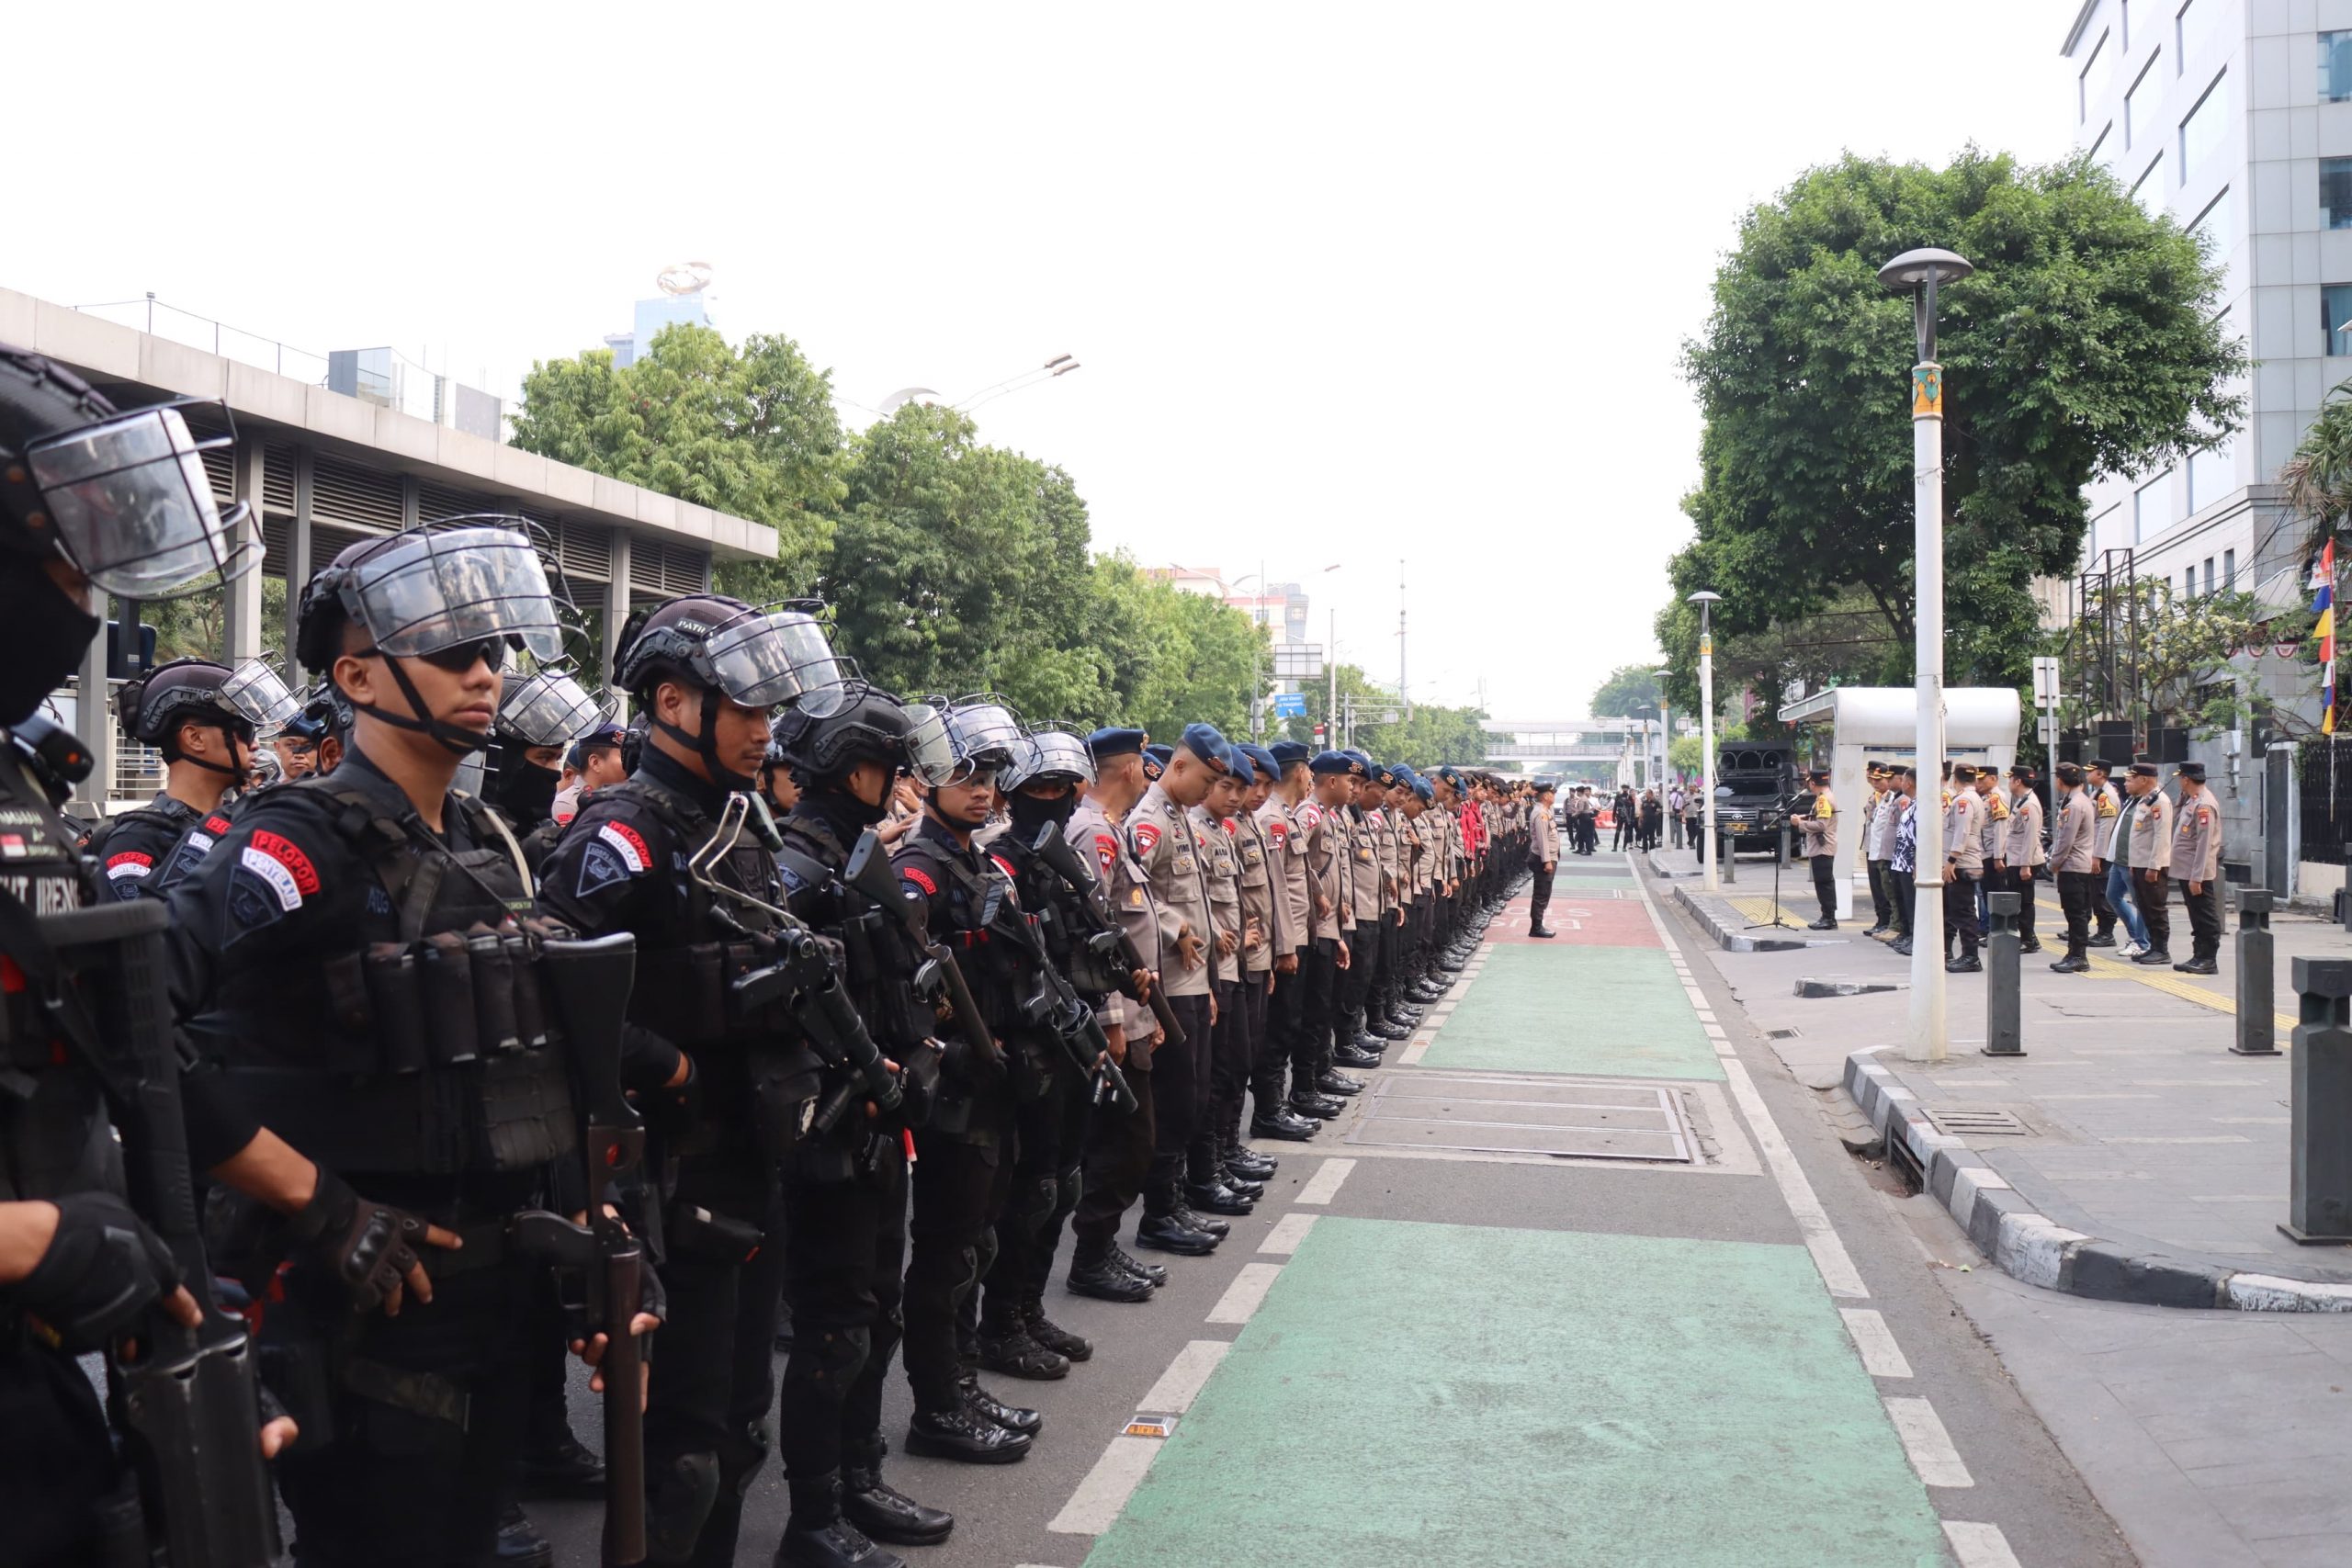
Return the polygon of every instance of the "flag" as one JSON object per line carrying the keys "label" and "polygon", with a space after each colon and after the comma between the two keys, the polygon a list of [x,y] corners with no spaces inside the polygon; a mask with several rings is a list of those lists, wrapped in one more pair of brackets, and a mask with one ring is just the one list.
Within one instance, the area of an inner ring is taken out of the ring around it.
{"label": "flag", "polygon": [[2332,736],[2336,724],[2335,648],[2333,626],[2334,544],[2332,538],[2324,548],[2318,569],[2314,611],[2317,617],[2314,633],[2319,644],[2319,660],[2321,668],[2322,732]]}

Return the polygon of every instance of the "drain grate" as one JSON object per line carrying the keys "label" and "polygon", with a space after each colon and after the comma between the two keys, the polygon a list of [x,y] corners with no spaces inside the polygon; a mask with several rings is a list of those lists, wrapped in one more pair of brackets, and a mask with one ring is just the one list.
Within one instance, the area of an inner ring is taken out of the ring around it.
{"label": "drain grate", "polygon": [[1766,1039],[1789,1039],[1798,1037],[1801,1032],[1798,1028],[1787,1028],[1766,1031]]}
{"label": "drain grate", "polygon": [[2032,1130],[2012,1111],[1995,1108],[1974,1107],[1948,1107],[1944,1108],[1922,1108],[1928,1120],[1939,1131],[1953,1136],[1993,1135],[2024,1136],[2031,1134]]}

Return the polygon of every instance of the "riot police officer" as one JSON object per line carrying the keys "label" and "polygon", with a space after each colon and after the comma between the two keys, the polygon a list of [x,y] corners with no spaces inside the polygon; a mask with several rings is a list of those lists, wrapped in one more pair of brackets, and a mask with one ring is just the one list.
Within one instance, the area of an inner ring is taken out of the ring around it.
{"label": "riot police officer", "polygon": [[562,669],[547,669],[506,683],[486,755],[486,796],[522,837],[526,861],[536,869],[542,864],[560,830],[552,813],[566,748],[605,717],[604,706]]}
{"label": "riot police officer", "polygon": [[[72,738],[35,716],[43,698],[70,674],[101,626],[90,604],[91,590],[153,597],[184,587],[221,564],[235,517],[224,522],[207,490],[186,479],[198,448],[176,408],[119,412],[79,379],[31,355],[0,345],[0,839],[8,852],[0,881],[0,947],[12,967],[0,1036],[0,1509],[11,1560],[36,1562],[146,1556],[131,1476],[75,1354],[109,1346],[159,1306],[182,1328],[203,1321],[174,1256],[124,1200],[123,1168],[97,1066],[42,1006],[46,919],[89,908],[99,897],[60,806],[90,761]],[[267,1482],[257,1467],[291,1435],[284,1424],[266,1429],[246,1481],[266,1507]]]}
{"label": "riot police officer", "polygon": [[899,1124],[880,1118],[847,1118],[801,1138],[786,1172],[786,1293],[795,1327],[781,1393],[779,1448],[791,1495],[789,1524],[776,1560],[791,1568],[897,1568],[901,1561],[865,1539],[928,1545],[947,1539],[954,1517],[909,1499],[882,1480],[881,1392],[899,1336],[908,1188],[906,1129],[921,1119],[944,1062],[932,1010],[914,989],[920,962],[890,923],[896,917],[844,886],[842,876],[862,837],[885,821],[900,771],[944,782],[955,761],[941,717],[929,708],[910,709],[863,683],[850,686],[836,711],[793,725],[775,762],[799,788],[782,823],[776,859],[792,913],[849,952],[853,997],[873,1034],[909,1084]]}
{"label": "riot police officer", "polygon": [[663,1273],[674,1333],[654,1370],[645,1420],[649,1553],[655,1563],[732,1563],[745,1492],[767,1459],[774,1390],[771,1345],[782,1280],[765,1235],[780,1168],[820,1085],[822,1066],[789,1010],[797,994],[753,1006],[732,988],[740,974],[766,966],[801,928],[785,910],[774,857],[746,828],[750,789],[770,745],[770,708],[791,700],[829,706],[841,694],[840,671],[813,617],[798,610],[766,612],[718,595],[695,595],[639,612],[621,630],[611,677],[645,715],[649,730],[634,774],[587,797],[548,856],[540,884],[548,908],[582,932],[634,931],[639,957],[628,1010],[636,1082],[654,1091],[648,1156],[661,1177]]}
{"label": "riot police officer", "polygon": [[233,670],[210,660],[186,659],[171,661],[118,689],[117,710],[121,730],[134,741],[159,749],[165,763],[166,785],[147,806],[107,818],[92,832],[88,846],[114,897],[126,898],[166,893],[228,828],[223,797],[252,784],[256,731],[299,716],[299,706],[273,669],[257,657]]}

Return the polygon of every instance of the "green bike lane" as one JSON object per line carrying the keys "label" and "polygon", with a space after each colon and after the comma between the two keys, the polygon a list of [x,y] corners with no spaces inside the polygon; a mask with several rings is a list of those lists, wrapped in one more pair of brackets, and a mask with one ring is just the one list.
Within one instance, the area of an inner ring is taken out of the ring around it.
{"label": "green bike lane", "polygon": [[[1661,918],[1620,856],[1561,866],[1544,942],[1528,937],[1524,895],[1496,921],[1464,976],[1347,1118],[1309,1148],[1280,1151],[1311,1170],[1260,1247],[1066,1505],[1052,1529],[1093,1538],[1087,1568],[1152,1564],[1760,1564],[2015,1562],[1994,1526],[1943,1523],[1928,1486],[1967,1480],[1931,1408],[1885,1375],[1903,1359]],[[1382,1142],[1377,1130],[1401,1115],[1412,1137]],[[1595,1151],[1630,1146],[1659,1158],[1611,1159]]]}

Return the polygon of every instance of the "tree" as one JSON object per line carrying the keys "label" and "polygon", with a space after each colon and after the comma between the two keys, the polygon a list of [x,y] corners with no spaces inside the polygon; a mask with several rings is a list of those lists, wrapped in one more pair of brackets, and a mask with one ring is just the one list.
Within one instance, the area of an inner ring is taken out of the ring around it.
{"label": "tree", "polygon": [[[2262,606],[2254,594],[2231,591],[2190,597],[2177,594],[2170,581],[2143,580],[2135,586],[2143,598],[2137,617],[2118,617],[2130,644],[2117,653],[2133,666],[2146,707],[2202,739],[2239,726],[2256,715],[2288,718],[2251,680],[2241,680],[2233,661],[2250,649],[2267,648],[2276,637]],[[2079,697],[2068,696],[2062,705],[2062,716],[2070,727],[2082,728],[2104,715],[2082,710]],[[2069,633],[2049,638],[2047,651],[2075,657]],[[2102,608],[2095,592],[2077,626],[2098,620]]]}
{"label": "tree", "polygon": [[537,363],[526,378],[514,422],[515,446],[774,527],[779,547],[775,561],[722,563],[719,588],[755,602],[807,593],[821,564],[849,458],[831,398],[829,373],[813,368],[788,337],[753,333],[738,352],[711,328],[679,322],[662,330],[633,365],[616,369],[609,350],[588,350],[574,359]]}
{"label": "tree", "polygon": [[1654,663],[1618,666],[1595,692],[1589,705],[1589,717],[1628,717],[1642,709],[1655,709],[1662,691],[1657,666]]}
{"label": "tree", "polygon": [[1713,618],[1720,637],[1796,626],[1858,592],[1898,642],[1884,675],[1907,679],[1912,621],[1913,444],[1904,390],[1916,352],[1911,303],[1878,284],[1876,267],[1901,251],[1928,243],[1954,248],[1976,265],[1975,276],[1940,291],[1939,359],[1947,371],[1945,449],[1947,671],[1954,683],[2017,683],[2038,637],[2030,580],[2075,569],[2086,524],[2082,488],[2098,473],[2135,474],[2224,438],[2243,417],[2244,400],[2223,389],[2247,365],[2214,303],[2222,269],[2171,219],[2148,216],[2109,174],[2084,155],[2038,169],[1970,148],[1944,170],[1852,157],[1810,172],[1742,220],[1738,246],[1718,270],[1706,331],[1684,351],[1704,418],[1701,484],[1683,502],[1699,536],[1670,565],[1675,597],[1657,623],[1679,677],[1687,677],[1697,638],[1685,595],[1702,587],[1724,595]]}

